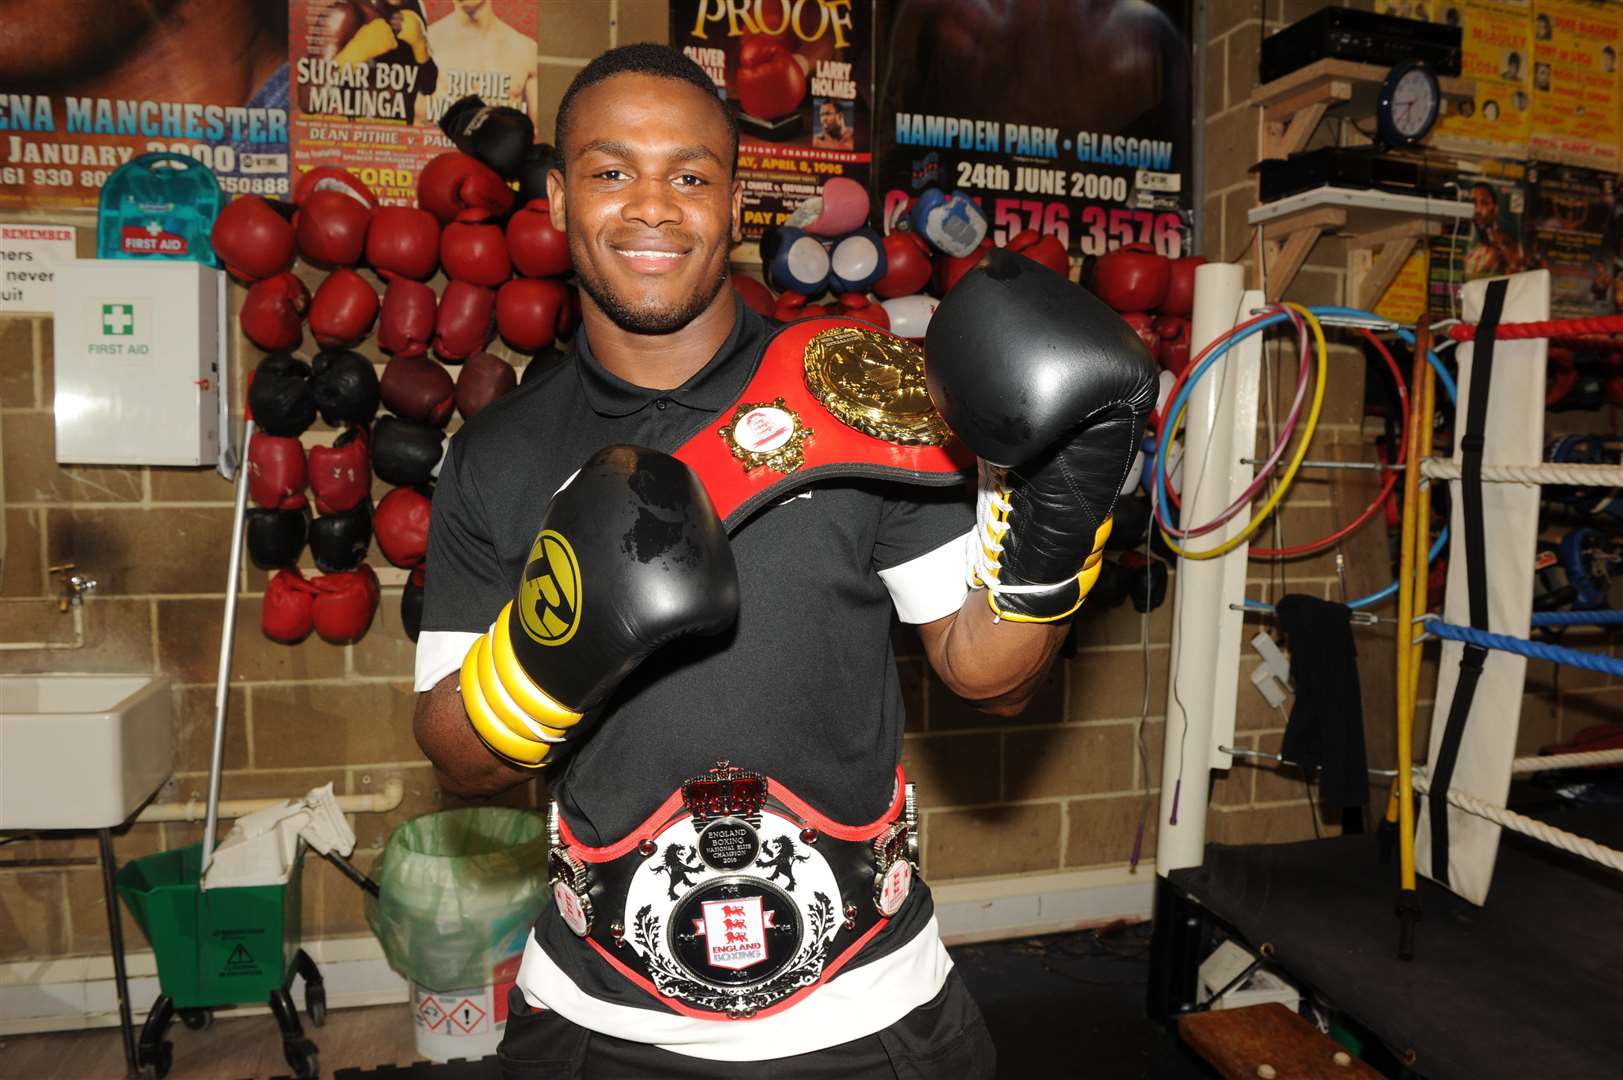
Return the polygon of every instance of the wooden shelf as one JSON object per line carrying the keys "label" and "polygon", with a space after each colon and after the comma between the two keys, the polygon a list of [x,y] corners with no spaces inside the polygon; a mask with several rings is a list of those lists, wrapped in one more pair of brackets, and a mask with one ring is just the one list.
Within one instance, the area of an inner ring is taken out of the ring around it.
{"label": "wooden shelf", "polygon": [[[1383,66],[1326,58],[1254,89],[1248,103],[1263,110],[1260,152],[1261,158],[1282,158],[1305,147],[1314,130],[1330,108],[1351,104],[1362,114],[1373,117],[1381,88],[1390,68]],[[1438,77],[1445,104],[1474,98],[1476,88],[1474,81],[1453,77]]]}
{"label": "wooden shelf", "polygon": [[[1324,187],[1251,209],[1247,222],[1263,232],[1253,282],[1261,288],[1263,265],[1267,270],[1267,301],[1276,302],[1290,286],[1319,238],[1327,232],[1349,238],[1347,303],[1365,309],[1373,307],[1423,238],[1441,233],[1443,222],[1471,216],[1471,205],[1377,192]],[[1282,159],[1305,148],[1329,109],[1349,106],[1360,116],[1373,117],[1389,67],[1326,58],[1254,89],[1247,101],[1260,110],[1258,160]],[[1439,76],[1444,105],[1474,98],[1476,87],[1472,80]]]}
{"label": "wooden shelf", "polygon": [[1275,303],[1291,284],[1317,240],[1326,233],[1348,237],[1348,305],[1367,310],[1373,308],[1422,238],[1441,234],[1445,223],[1471,217],[1472,204],[1380,192],[1323,187],[1249,210],[1248,224],[1262,229],[1262,254],[1267,270],[1266,299]]}

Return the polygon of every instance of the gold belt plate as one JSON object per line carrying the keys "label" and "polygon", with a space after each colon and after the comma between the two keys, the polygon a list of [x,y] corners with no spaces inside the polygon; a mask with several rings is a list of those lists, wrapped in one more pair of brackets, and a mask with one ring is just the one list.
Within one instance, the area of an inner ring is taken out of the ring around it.
{"label": "gold belt plate", "polygon": [[872,329],[841,327],[819,332],[809,341],[804,354],[804,373],[808,388],[830,413],[851,428],[887,441],[907,445],[945,445],[953,435],[932,404],[926,388],[923,350],[916,345]]}

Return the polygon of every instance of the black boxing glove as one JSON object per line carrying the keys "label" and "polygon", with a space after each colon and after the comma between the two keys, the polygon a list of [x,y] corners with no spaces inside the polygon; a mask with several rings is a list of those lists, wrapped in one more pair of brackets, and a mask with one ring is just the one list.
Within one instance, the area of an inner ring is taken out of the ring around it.
{"label": "black boxing glove", "polygon": [[518,178],[527,152],[534,141],[533,121],[524,111],[508,106],[487,106],[478,95],[468,95],[451,104],[443,114],[439,124],[442,131],[458,149],[477,158],[506,180]]}
{"label": "black boxing glove", "polygon": [[434,477],[443,454],[444,432],[436,427],[391,416],[384,416],[378,420],[373,430],[372,467],[375,475],[390,484],[399,487],[408,487],[426,483]]}
{"label": "black boxing glove", "polygon": [[532,768],[544,766],[554,745],[583,739],[590,725],[581,723],[647,655],[677,637],[723,631],[737,619],[739,596],[736,568],[727,537],[704,488],[688,467],[666,454],[638,447],[615,446],[596,452],[550,502],[514,598],[468,652],[461,671],[462,696],[474,728],[492,750],[513,763]]}
{"label": "black boxing glove", "polygon": [[254,565],[265,570],[295,567],[305,545],[308,533],[309,517],[307,508],[278,510],[254,507],[247,510],[245,527],[247,552]]}
{"label": "black boxing glove", "polygon": [[1112,551],[1125,551],[1140,548],[1151,523],[1150,503],[1147,496],[1136,493],[1119,497],[1112,515],[1112,530],[1105,549]]}
{"label": "black boxing glove", "polygon": [[372,364],[359,354],[346,350],[323,350],[313,360],[311,385],[317,410],[326,423],[336,427],[346,425],[367,426],[375,418],[380,400],[379,380]]}
{"label": "black boxing glove", "polygon": [[251,377],[247,393],[248,410],[260,430],[269,435],[296,438],[309,428],[314,421],[317,411],[311,380],[312,371],[309,364],[288,353],[273,353],[261,360]]}
{"label": "black boxing glove", "polygon": [[346,511],[324,514],[314,520],[309,527],[309,547],[317,568],[326,574],[354,570],[365,558],[372,539],[372,507],[368,499]]}
{"label": "black boxing glove", "polygon": [[1146,348],[1121,318],[1088,292],[1029,259],[998,249],[962,278],[936,310],[925,337],[928,394],[950,428],[980,460],[977,532],[968,576],[972,587],[984,587],[995,616],[1023,622],[1054,622],[1074,614],[1098,576],[1115,501],[1136,455],[1147,415],[1155,400],[1157,373]]}
{"label": "black boxing glove", "polygon": [[1128,551],[1120,557],[1121,568],[1127,579],[1126,590],[1135,610],[1142,614],[1153,611],[1163,603],[1166,597],[1169,579],[1168,566],[1158,559],[1146,558],[1140,551]]}
{"label": "black boxing glove", "polygon": [[426,571],[424,567],[419,566],[412,571],[402,590],[400,613],[402,625],[409,639],[415,643],[419,639],[423,610],[423,597]]}
{"label": "black boxing glove", "polygon": [[1088,595],[1088,611],[1095,613],[1115,609],[1127,601],[1131,586],[1130,575],[1118,563],[1108,560],[1101,561],[1099,576]]}
{"label": "black boxing glove", "polygon": [[548,200],[547,175],[553,169],[559,167],[556,152],[551,145],[544,143],[535,143],[526,148],[517,172],[518,194],[517,205],[521,207],[529,205],[533,200]]}

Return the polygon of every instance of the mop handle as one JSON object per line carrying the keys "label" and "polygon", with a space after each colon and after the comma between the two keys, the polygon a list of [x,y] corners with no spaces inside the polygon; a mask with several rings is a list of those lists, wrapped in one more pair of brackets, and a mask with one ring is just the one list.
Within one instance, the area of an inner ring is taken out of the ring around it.
{"label": "mop handle", "polygon": [[343,856],[336,851],[328,851],[323,855],[347,877],[359,887],[374,898],[379,898],[380,890],[376,882],[357,868]]}
{"label": "mop handle", "polygon": [[247,459],[256,424],[251,418],[244,423],[241,457],[238,463],[232,535],[223,624],[221,634],[215,702],[215,711],[207,804],[199,881],[209,867],[215,843],[224,749],[226,715],[235,627],[248,486]]}

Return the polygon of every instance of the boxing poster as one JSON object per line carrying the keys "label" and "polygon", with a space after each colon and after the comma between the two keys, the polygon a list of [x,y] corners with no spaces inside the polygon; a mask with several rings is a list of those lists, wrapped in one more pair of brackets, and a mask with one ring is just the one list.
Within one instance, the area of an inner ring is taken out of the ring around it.
{"label": "boxing poster", "polygon": [[929,187],[961,190],[981,203],[998,245],[1026,229],[1055,235],[1073,255],[1096,256],[1128,243],[1147,243],[1168,256],[1184,254],[1192,195],[1191,16],[1188,0],[1110,0],[1086,4],[1053,4],[1038,0],[969,5],[950,0],[895,0],[884,5],[876,52],[875,191],[887,229],[904,213],[910,200]]}
{"label": "boxing poster", "polygon": [[1528,166],[1528,202],[1525,232],[1528,251],[1525,269],[1547,268],[1551,274],[1551,313],[1553,317],[1580,317],[1613,313],[1612,269],[1607,240],[1615,212],[1616,177],[1609,173],[1561,165],[1535,164]]}
{"label": "boxing poster", "polygon": [[1612,169],[1618,164],[1618,139],[1620,18],[1619,8],[1592,0],[1536,0],[1533,21],[1533,123],[1530,140],[1533,157]]}
{"label": "boxing poster", "polygon": [[1473,153],[1525,157],[1532,129],[1533,26],[1531,0],[1468,0],[1440,6],[1435,13],[1436,21],[1462,28],[1462,77],[1474,82],[1477,91],[1472,99],[1451,104],[1449,111],[1439,119],[1432,143],[1438,148]]}
{"label": "boxing poster", "polygon": [[1526,209],[1526,167],[1523,163],[1485,160],[1461,169],[1456,181],[1461,197],[1469,200],[1473,212],[1469,219],[1458,219],[1430,240],[1427,297],[1429,311],[1437,317],[1459,317],[1459,290],[1464,283],[1481,278],[1508,275],[1532,268],[1529,253],[1523,240]]}
{"label": "boxing poster", "polygon": [[343,166],[360,177],[385,204],[413,205],[420,166],[453,146],[436,125],[448,106],[470,93],[493,105],[511,105],[538,119],[538,9],[533,0],[290,0],[288,36],[292,81],[292,155],[296,174],[323,165]]}
{"label": "boxing poster", "polygon": [[756,240],[768,229],[780,224],[829,177],[844,176],[868,186],[871,160],[871,59],[874,28],[874,0],[671,0],[669,40],[708,73],[739,124],[738,177],[743,186],[742,226],[745,240]]}
{"label": "boxing poster", "polygon": [[0,210],[96,208],[102,187],[115,169],[139,155],[160,152],[185,154],[211,168],[224,192],[284,195],[288,189],[288,92],[285,7],[256,0],[219,0],[183,17],[169,13],[170,4],[71,2],[7,4],[0,20]]}

